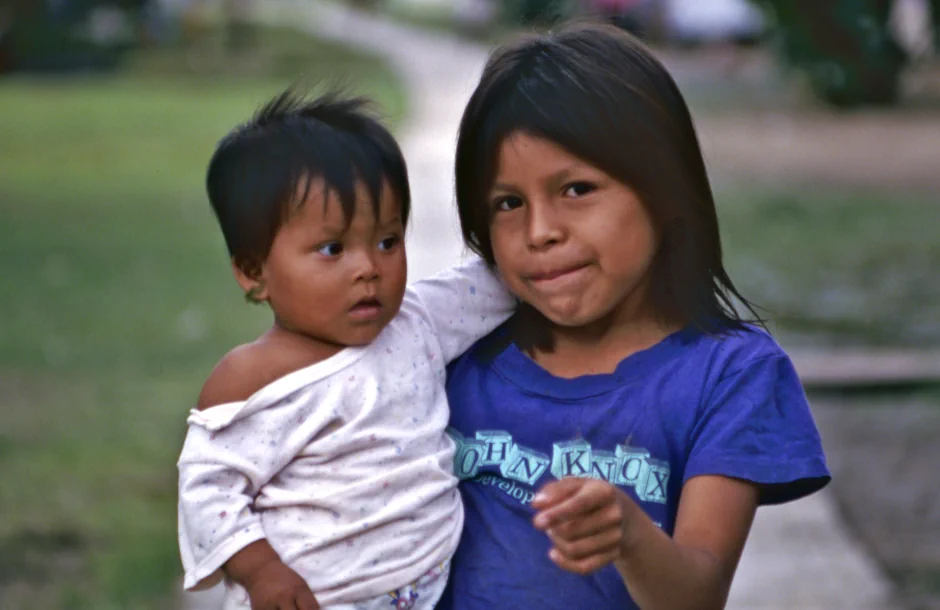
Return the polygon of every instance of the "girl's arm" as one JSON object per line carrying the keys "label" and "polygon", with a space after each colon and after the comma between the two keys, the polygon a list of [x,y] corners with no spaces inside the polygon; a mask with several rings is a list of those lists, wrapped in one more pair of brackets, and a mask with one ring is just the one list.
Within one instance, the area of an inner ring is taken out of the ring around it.
{"label": "girl's arm", "polygon": [[540,512],[535,518],[536,527],[548,531],[555,544],[555,562],[564,569],[586,574],[612,562],[620,573],[632,597],[644,610],[723,607],[758,504],[790,501],[820,489],[830,478],[815,425],[806,398],[791,362],[767,335],[753,332],[729,347],[727,352],[746,351],[751,355],[731,361],[705,399],[696,415],[672,539],[659,529],[627,494],[606,482],[584,479],[566,479],[548,484],[531,504]]}
{"label": "girl's arm", "polygon": [[611,563],[618,569],[632,598],[643,610],[723,609],[758,503],[758,486],[743,481],[719,476],[700,476],[688,480],[682,491],[674,535],[671,539],[625,493],[608,483],[596,480],[569,478],[547,485],[532,502],[538,511],[534,524],[548,533],[554,544],[550,556],[559,567],[576,573],[587,574]]}
{"label": "girl's arm", "polygon": [[[672,539],[646,519],[646,523],[636,524],[621,559],[615,563],[634,599],[644,608],[723,608],[757,508],[759,491],[754,484],[718,476],[701,476],[689,480],[684,487],[680,501],[674,535]],[[646,516],[634,503],[635,515]]]}

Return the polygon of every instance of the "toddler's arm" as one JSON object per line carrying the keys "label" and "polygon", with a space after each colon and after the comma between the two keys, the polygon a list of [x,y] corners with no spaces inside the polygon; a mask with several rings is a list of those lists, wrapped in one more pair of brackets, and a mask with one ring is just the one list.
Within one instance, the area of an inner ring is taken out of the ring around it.
{"label": "toddler's arm", "polygon": [[263,396],[246,402],[223,404],[204,411],[193,411],[188,419],[190,425],[179,461],[179,541],[185,572],[185,589],[198,589],[213,585],[222,578],[222,568],[235,554],[249,545],[265,538],[259,514],[254,509],[254,499],[264,485],[293,460],[296,455],[325,427],[339,416],[331,409],[319,407],[314,396],[302,393],[271,404],[263,404]]}
{"label": "toddler's arm", "polygon": [[509,292],[495,271],[490,269],[481,259],[476,258],[470,262],[455,266],[431,277],[414,282],[409,286],[408,295],[420,303],[428,320],[439,339],[445,359],[449,362],[464,352],[474,343],[494,330],[512,314],[518,301]]}
{"label": "toddler's arm", "polygon": [[240,550],[226,562],[224,569],[229,578],[243,586],[249,595],[252,610],[319,610],[319,604],[304,579],[284,563],[266,540],[259,540]]}

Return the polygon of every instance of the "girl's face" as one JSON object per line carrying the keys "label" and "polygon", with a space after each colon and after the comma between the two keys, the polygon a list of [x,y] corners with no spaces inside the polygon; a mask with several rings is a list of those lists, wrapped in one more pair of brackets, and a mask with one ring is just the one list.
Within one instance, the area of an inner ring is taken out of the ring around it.
{"label": "girl's face", "polygon": [[492,213],[490,228],[495,261],[510,290],[558,326],[576,328],[598,323],[632,323],[645,316],[650,272],[657,246],[657,235],[652,220],[636,194],[629,187],[550,141],[515,132],[501,144],[496,177],[488,200]]}
{"label": "girl's face", "polygon": [[406,285],[406,260],[399,202],[388,184],[383,185],[378,219],[376,218],[367,189],[358,187],[355,213],[347,227],[339,200],[334,192],[329,192],[325,203],[322,180],[314,180],[307,190],[307,198],[277,233],[261,274],[261,298],[266,299],[274,312],[277,324],[284,329],[337,345],[363,345],[372,341],[399,310]]}

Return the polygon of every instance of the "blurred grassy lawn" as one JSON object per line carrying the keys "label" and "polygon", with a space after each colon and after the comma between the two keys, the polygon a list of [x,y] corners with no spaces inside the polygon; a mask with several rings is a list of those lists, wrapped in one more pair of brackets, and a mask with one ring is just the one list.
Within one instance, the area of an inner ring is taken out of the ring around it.
{"label": "blurred grassy lawn", "polygon": [[940,283],[935,272],[940,266],[940,201],[922,194],[819,188],[809,191],[744,192],[734,191],[718,193],[720,221],[729,273],[745,296],[763,307],[772,327],[786,346],[904,346],[935,347],[940,344]]}
{"label": "blurred grassy lawn", "polygon": [[175,461],[184,433],[185,415],[210,367],[227,349],[254,336],[270,322],[263,309],[247,307],[229,273],[224,247],[203,193],[204,169],[216,141],[230,128],[250,116],[256,106],[292,82],[344,74],[355,90],[371,94],[394,125],[404,114],[405,98],[399,83],[381,61],[290,32],[264,30],[257,52],[244,67],[194,73],[183,50],[139,52],[119,76],[38,80],[19,78],[0,81],[0,283],[3,295],[0,358],[0,608],[170,608],[179,569],[175,530]]}
{"label": "blurred grassy lawn", "polygon": [[[763,307],[771,328],[786,347],[879,346],[940,347],[940,283],[936,271],[940,266],[940,200],[936,193],[888,187],[868,189],[840,182],[844,176],[811,186],[766,187],[744,186],[712,174],[716,195],[726,263],[733,280],[746,297]],[[667,64],[678,80],[696,119],[707,121],[709,115],[749,115],[778,112],[798,122],[801,113],[819,113],[818,104],[783,74],[773,70],[730,75],[693,55],[673,51],[665,54]],[[744,53],[741,61],[755,61],[755,56]],[[894,143],[885,143],[884,154],[889,154]],[[903,106],[893,110],[900,114],[911,110]],[[761,144],[754,146],[754,155],[761,155]]]}

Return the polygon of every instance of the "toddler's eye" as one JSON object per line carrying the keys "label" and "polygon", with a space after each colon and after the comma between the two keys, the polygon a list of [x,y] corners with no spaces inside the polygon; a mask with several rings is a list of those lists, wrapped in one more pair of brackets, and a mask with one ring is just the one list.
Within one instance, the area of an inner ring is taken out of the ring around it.
{"label": "toddler's eye", "polygon": [[329,257],[333,257],[337,256],[341,254],[343,250],[342,244],[339,242],[330,242],[323,245],[318,248],[317,252],[322,255]]}
{"label": "toddler's eye", "polygon": [[493,202],[493,207],[494,211],[509,211],[518,208],[522,206],[522,201],[519,197],[513,196],[506,196],[495,199]]}
{"label": "toddler's eye", "polygon": [[399,236],[389,236],[379,242],[379,249],[385,251],[389,251],[393,249],[400,243],[401,239]]}
{"label": "toddler's eye", "polygon": [[564,191],[564,195],[568,197],[581,197],[590,193],[597,189],[593,184],[585,182],[576,182],[567,185]]}

